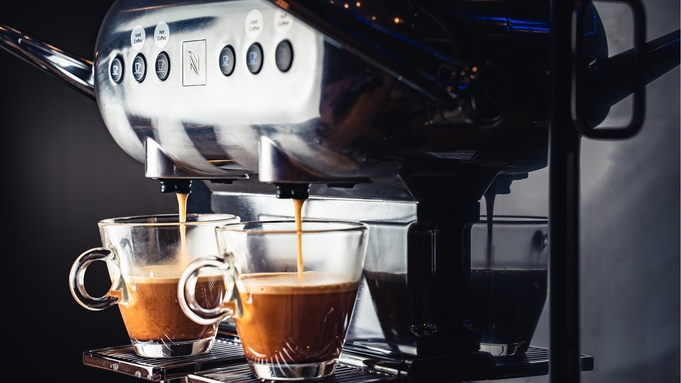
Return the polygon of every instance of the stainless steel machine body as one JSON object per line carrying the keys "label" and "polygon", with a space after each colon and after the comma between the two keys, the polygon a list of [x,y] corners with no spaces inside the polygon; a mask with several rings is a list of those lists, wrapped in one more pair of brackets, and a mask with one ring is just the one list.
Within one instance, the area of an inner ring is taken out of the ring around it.
{"label": "stainless steel machine body", "polygon": [[[544,56],[528,57],[534,49],[545,53],[548,48],[546,29],[523,30],[521,25],[502,38],[507,50],[517,50],[517,55],[505,56],[495,46],[477,48],[464,63],[450,50],[464,51],[475,33],[493,34],[491,22],[474,23],[475,31],[463,31],[447,48],[447,57],[424,44],[431,38],[437,44],[447,37],[444,31],[415,31],[429,36],[406,44],[413,52],[401,51],[402,46],[391,47],[400,54],[420,54],[417,68],[408,62],[400,63],[398,79],[380,68],[389,52],[376,51],[380,60],[368,61],[347,49],[347,43],[336,41],[268,2],[248,1],[210,2],[188,5],[169,2],[118,2],[114,4],[101,28],[94,67],[96,98],[105,122],[118,144],[131,156],[147,164],[146,177],[164,179],[243,179],[256,172],[261,182],[351,183],[366,182],[402,174],[455,172],[461,166],[466,173],[528,172],[545,166],[547,110],[536,106],[541,99],[545,104],[548,61]],[[426,78],[433,90],[411,85]],[[249,55],[258,57],[257,70],[248,66]],[[605,44],[602,30],[590,39]],[[291,60],[284,71],[278,67],[279,60]],[[160,79],[159,64],[169,68]],[[385,10],[372,17],[389,18]],[[413,21],[428,26],[430,19]],[[141,42],[134,43],[136,33],[141,33]],[[605,49],[601,46],[592,53],[603,54]],[[233,62],[222,67],[224,60]]]}

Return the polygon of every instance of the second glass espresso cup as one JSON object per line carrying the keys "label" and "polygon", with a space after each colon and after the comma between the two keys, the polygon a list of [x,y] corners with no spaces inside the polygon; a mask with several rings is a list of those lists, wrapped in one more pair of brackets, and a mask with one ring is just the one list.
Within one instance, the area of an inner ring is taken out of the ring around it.
{"label": "second glass espresso cup", "polygon": [[466,243],[471,255],[471,296],[473,324],[479,329],[481,349],[496,356],[523,356],[528,349],[541,316],[547,297],[548,275],[548,221],[544,217],[494,216],[491,226],[484,217],[479,223],[469,225],[465,231]]}
{"label": "second glass espresso cup", "polygon": [[[227,214],[188,214],[185,222],[180,223],[178,214],[163,214],[105,219],[98,223],[103,246],[86,250],[73,263],[69,278],[69,283],[73,297],[81,306],[97,312],[117,304],[136,355],[146,357],[167,357],[197,355],[208,352],[213,346],[217,331],[217,325],[199,325],[186,317],[177,302],[177,285],[180,276],[189,263],[195,259],[219,254],[213,228],[226,223],[240,221],[236,216]],[[112,284],[105,296],[93,297],[87,291],[85,285],[85,274],[89,265],[96,261],[105,261]],[[213,283],[222,286],[222,278],[218,272],[212,276],[202,275],[198,281],[199,301],[209,307],[218,306],[222,300],[223,289],[214,288]]]}
{"label": "second glass espresso cup", "polygon": [[[354,307],[358,287],[361,280],[369,227],[361,223],[308,221],[302,222],[302,231],[298,232],[294,221],[276,221],[272,222],[248,222],[224,225],[215,229],[221,256],[194,261],[180,278],[178,294],[180,303],[187,315],[198,323],[207,324],[233,317],[245,355],[253,375],[263,380],[296,380],[320,378],[334,373]],[[227,298],[220,309],[207,310],[196,302],[194,293],[197,271],[206,268],[218,268],[224,273]],[[298,251],[298,243],[301,244],[302,264]]]}

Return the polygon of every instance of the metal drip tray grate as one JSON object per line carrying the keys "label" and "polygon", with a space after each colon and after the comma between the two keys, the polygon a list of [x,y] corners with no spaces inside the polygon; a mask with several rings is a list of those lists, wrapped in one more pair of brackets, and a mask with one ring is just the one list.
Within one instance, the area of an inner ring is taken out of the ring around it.
{"label": "metal drip tray grate", "polygon": [[[349,346],[344,352],[334,375],[317,381],[321,383],[349,383],[354,382],[369,383],[402,380],[407,376],[409,381],[425,382],[432,381],[432,374],[437,370],[443,368],[458,375],[447,379],[453,382],[507,379],[543,375],[548,374],[548,349],[531,346],[526,354],[518,357],[495,356],[491,365],[483,362],[488,359],[470,358],[471,355],[458,355],[436,359],[403,359],[395,355],[379,355],[367,349],[359,350]],[[157,359],[140,357],[135,354],[131,346],[112,347],[84,352],[83,360],[85,365],[103,369],[155,382],[202,383],[260,383],[261,381],[253,376],[247,364],[240,342],[236,336],[227,336],[223,334],[217,338],[214,346],[210,353],[199,356]],[[592,371],[594,366],[593,356],[581,355],[581,371]],[[488,353],[486,358],[493,358]]]}
{"label": "metal drip tray grate", "polygon": [[[530,346],[526,354],[518,357],[498,356],[494,357],[496,366],[494,374],[490,379],[505,379],[532,376],[547,375],[549,371],[549,350],[545,348],[535,347]],[[582,354],[580,357],[580,371],[592,371],[594,367],[594,360],[592,356]]]}
{"label": "metal drip tray grate", "polygon": [[245,358],[240,343],[234,339],[226,338],[217,338],[212,350],[206,354],[189,357],[167,358],[147,358],[141,357],[134,353],[132,346],[124,346],[85,351],[83,357],[84,365],[100,368],[127,375],[156,382],[185,376],[192,373],[213,369],[234,363],[244,362]]}
{"label": "metal drip tray grate", "polygon": [[[262,383],[261,380],[253,376],[247,364],[239,364],[211,371],[208,371],[196,374],[189,375],[187,378],[187,383],[220,383],[224,382],[235,383]],[[397,377],[366,372],[351,368],[345,365],[339,364],[336,369],[335,373],[329,377],[314,381],[320,383],[350,383],[355,382],[368,383],[392,381],[398,379]]]}

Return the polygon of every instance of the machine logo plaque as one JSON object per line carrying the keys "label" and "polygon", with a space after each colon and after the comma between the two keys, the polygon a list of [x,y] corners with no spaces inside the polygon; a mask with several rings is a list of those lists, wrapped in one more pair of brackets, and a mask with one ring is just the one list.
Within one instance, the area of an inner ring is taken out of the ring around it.
{"label": "machine logo plaque", "polygon": [[191,86],[206,85],[206,70],[205,66],[206,44],[206,40],[198,40],[196,41],[186,41],[182,43],[183,48],[182,71],[183,76],[182,77],[183,86]]}

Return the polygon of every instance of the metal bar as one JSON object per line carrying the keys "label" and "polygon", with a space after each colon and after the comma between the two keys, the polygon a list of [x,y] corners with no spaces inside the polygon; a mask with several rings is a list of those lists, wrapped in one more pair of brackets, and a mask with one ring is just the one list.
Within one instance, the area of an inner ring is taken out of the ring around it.
{"label": "metal bar", "polygon": [[0,48],[4,49],[36,67],[42,69],[95,100],[93,62],[73,55],[57,48],[35,37],[23,33],[4,24],[0,23]]}
{"label": "metal bar", "polygon": [[549,270],[550,290],[550,337],[549,374],[551,383],[559,383],[566,382],[575,383],[580,381],[579,322],[579,210],[580,206],[579,159],[580,135],[572,124],[571,107],[572,75],[572,21],[574,2],[570,0],[551,0],[550,9],[551,42],[550,47],[550,64],[552,93],[550,102],[549,139],[549,227],[550,257]]}

